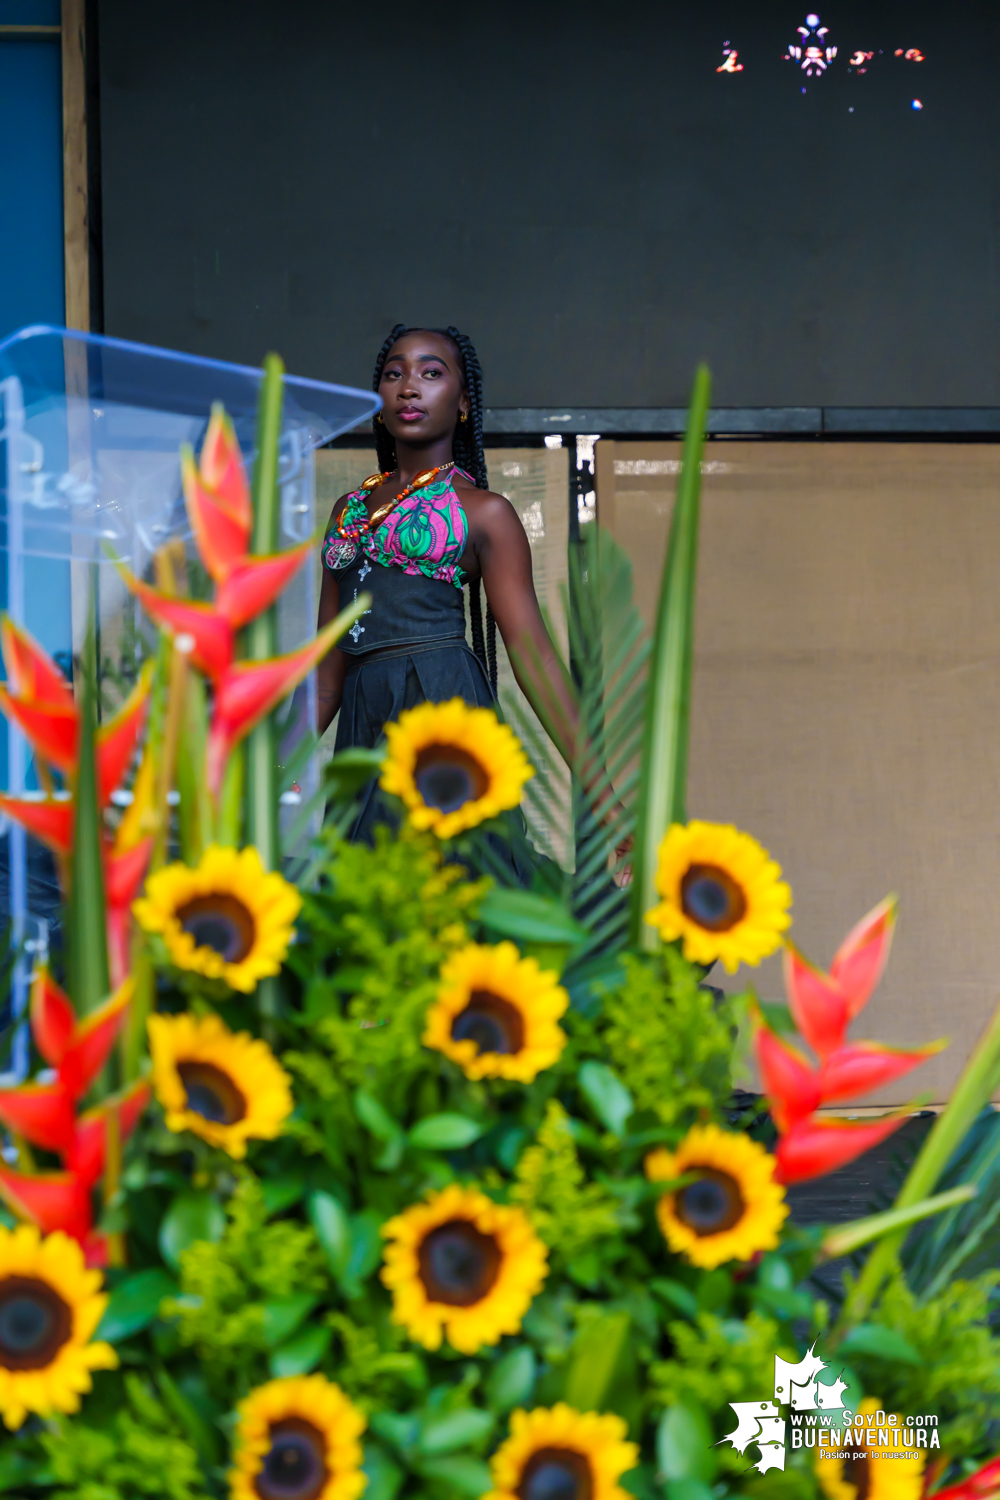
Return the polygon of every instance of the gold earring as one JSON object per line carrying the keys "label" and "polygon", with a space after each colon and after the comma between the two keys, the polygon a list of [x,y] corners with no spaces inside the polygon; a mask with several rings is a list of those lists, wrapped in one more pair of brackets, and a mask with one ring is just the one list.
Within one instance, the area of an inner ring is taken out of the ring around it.
{"label": "gold earring", "polygon": [[376,416],[376,420],[378,424],[384,425],[384,419],[381,411],[379,411]]}
{"label": "gold earring", "polygon": [[464,424],[468,422],[468,414],[464,412],[461,412],[459,418],[460,423]]}

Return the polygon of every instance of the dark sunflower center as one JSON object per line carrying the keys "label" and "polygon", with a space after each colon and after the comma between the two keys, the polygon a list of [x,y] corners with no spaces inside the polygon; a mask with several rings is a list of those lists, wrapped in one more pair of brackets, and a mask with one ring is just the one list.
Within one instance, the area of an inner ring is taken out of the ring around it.
{"label": "dark sunflower center", "polygon": [[742,889],[725,870],[713,865],[695,864],[688,869],[681,882],[681,905],[685,914],[700,926],[714,932],[728,931],[742,919],[746,911],[746,898]]}
{"label": "dark sunflower center", "polygon": [[208,1121],[230,1126],[244,1118],[247,1112],[247,1100],[228,1075],[212,1064],[201,1062],[181,1062],[176,1067],[186,1092],[186,1107]]}
{"label": "dark sunflower center", "polygon": [[512,1054],[520,1051],[524,1042],[524,1027],[522,1015],[512,1003],[486,990],[476,990],[471,993],[468,1004],[453,1020],[451,1031],[452,1039],[457,1041],[472,1040],[480,1053]]}
{"label": "dark sunflower center", "polygon": [[590,1463],[584,1455],[572,1450],[553,1447],[538,1450],[529,1460],[524,1469],[516,1493],[523,1500],[591,1500],[593,1485]]}
{"label": "dark sunflower center", "polygon": [[33,1370],[47,1367],[70,1336],[72,1329],[72,1317],[70,1309],[60,1296],[45,1282],[32,1277],[13,1276],[0,1280],[0,1368],[12,1370]]}
{"label": "dark sunflower center", "polygon": [[414,771],[414,783],[425,804],[446,813],[454,812],[468,802],[480,799],[489,785],[487,773],[474,756],[456,746],[435,744],[424,747],[417,755]]}
{"label": "dark sunflower center", "polygon": [[255,1483],[260,1500],[317,1500],[329,1478],[325,1457],[326,1445],[322,1433],[310,1423],[300,1418],[286,1418],[272,1424],[270,1431],[270,1445]]}
{"label": "dark sunflower center", "polygon": [[856,1500],[867,1500],[871,1482],[871,1467],[867,1454],[863,1452],[850,1452],[845,1452],[842,1473],[842,1482],[856,1487]]}
{"label": "dark sunflower center", "polygon": [[726,1231],[738,1223],[743,1214],[745,1205],[736,1181],[726,1173],[714,1169],[698,1168],[702,1174],[697,1181],[680,1190],[675,1198],[675,1211],[678,1218],[699,1236],[713,1235]]}
{"label": "dark sunflower center", "polygon": [[207,947],[219,954],[226,962],[239,963],[252,949],[255,937],[255,925],[253,916],[240,900],[224,892],[196,898],[177,909],[176,916],[183,930],[189,933],[197,947]]}
{"label": "dark sunflower center", "polygon": [[454,1220],[439,1226],[426,1236],[419,1250],[420,1276],[428,1297],[433,1301],[455,1306],[471,1306],[485,1297],[496,1281],[501,1261],[501,1252],[494,1237],[481,1232],[468,1220]]}

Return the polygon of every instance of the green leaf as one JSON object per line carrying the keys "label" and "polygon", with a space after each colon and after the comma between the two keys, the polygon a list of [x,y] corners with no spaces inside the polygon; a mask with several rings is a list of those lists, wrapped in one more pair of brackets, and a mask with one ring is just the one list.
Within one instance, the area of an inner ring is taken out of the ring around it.
{"label": "green leaf", "polygon": [[265,1179],[261,1184],[266,1211],[269,1217],[279,1213],[290,1207],[300,1199],[305,1190],[305,1181],[300,1177],[293,1174],[286,1177]]}
{"label": "green leaf", "polygon": [[694,1294],[682,1284],[669,1278],[654,1278],[649,1283],[650,1289],[663,1300],[667,1302],[687,1317],[693,1321],[697,1318],[699,1308]]}
{"label": "green leaf", "polygon": [[288,1338],[314,1309],[319,1301],[318,1297],[301,1292],[288,1298],[269,1301],[264,1304],[264,1335],[267,1348],[274,1348]]}
{"label": "green leaf", "polygon": [[402,1455],[407,1456],[416,1444],[419,1437],[420,1427],[419,1420],[415,1415],[376,1410],[371,1417],[371,1428],[377,1435],[389,1443]]}
{"label": "green leaf", "polygon": [[578,1411],[603,1410],[620,1364],[626,1349],[631,1322],[629,1312],[617,1311],[598,1316],[583,1326],[574,1343],[565,1379],[564,1400]]}
{"label": "green leaf", "polygon": [[692,1477],[668,1480],[665,1488],[668,1500],[715,1500],[714,1491],[703,1481]]}
{"label": "green leaf", "polygon": [[86,1016],[107,999],[111,988],[106,935],[104,881],[102,861],[103,821],[98,801],[96,759],[97,678],[95,653],[96,565],[92,569],[92,579],[88,605],[88,619],[79,678],[79,725],[74,804],[74,832],[67,920],[69,989],[78,1014]]}
{"label": "green leaf", "polygon": [[849,1355],[860,1354],[898,1361],[915,1366],[921,1364],[921,1356],[911,1343],[901,1334],[895,1330],[876,1323],[863,1323],[850,1329],[840,1344],[839,1351]]}
{"label": "green leaf", "polygon": [[[253,527],[251,547],[256,556],[272,555],[278,548],[280,501],[278,472],[282,422],[284,366],[279,356],[272,353],[265,357],[258,399],[256,431],[256,455],[252,478]],[[256,846],[265,870],[274,870],[281,866],[278,813],[278,778],[274,713],[266,715],[251,731],[247,741],[245,804],[247,843]],[[246,658],[257,661],[274,657],[277,650],[277,604],[263,611],[248,623],[242,639]],[[257,1005],[267,1013],[276,1002],[275,985],[264,980],[258,988]]]}
{"label": "green leaf", "polygon": [[420,1465],[420,1472],[428,1478],[437,1480],[451,1487],[471,1500],[476,1500],[492,1488],[492,1475],[488,1466],[480,1460],[467,1456],[455,1456],[425,1461]]}
{"label": "green leaf", "polygon": [[762,1259],[758,1269],[757,1282],[759,1287],[765,1287],[770,1290],[783,1292],[792,1290],[794,1285],[792,1273],[787,1261],[777,1254],[766,1254]]}
{"label": "green leaf", "polygon": [[491,1408],[501,1413],[509,1411],[519,1406],[527,1406],[535,1383],[537,1369],[535,1356],[530,1346],[522,1346],[509,1351],[499,1359],[490,1372],[486,1382],[486,1394]]}
{"label": "green leaf", "polygon": [[273,1351],[269,1363],[273,1378],[283,1378],[307,1374],[315,1368],[326,1354],[332,1339],[332,1329],[322,1324],[305,1329]]}
{"label": "green leaf", "polygon": [[164,1298],[175,1295],[178,1289],[174,1280],[162,1269],[150,1269],[135,1273],[117,1285],[113,1291],[93,1338],[111,1343],[117,1343],[144,1329],[157,1317],[160,1303]]}
{"label": "green leaf", "polygon": [[324,771],[324,780],[330,799],[341,800],[352,797],[380,772],[384,756],[384,751],[353,747],[335,754],[328,763]]}
{"label": "green leaf", "polygon": [[339,1279],[346,1269],[350,1254],[351,1242],[349,1216],[338,1201],[331,1195],[322,1191],[313,1191],[308,1199],[308,1216],[334,1275]]}
{"label": "green leaf", "polygon": [[379,1263],[382,1257],[383,1243],[381,1233],[382,1218],[376,1211],[368,1209],[350,1218],[350,1252],[343,1280],[345,1294],[350,1298],[361,1295],[363,1283]]}
{"label": "green leaf", "polygon": [[387,1142],[393,1141],[401,1135],[401,1127],[377,1099],[366,1091],[358,1089],[355,1095],[355,1106],[358,1117],[373,1136],[380,1140]]}
{"label": "green leaf", "polygon": [[660,844],[672,822],[686,822],[686,793],[700,498],[700,467],[711,388],[710,374],[705,366],[700,366],[695,376],[675,503],[654,626],[634,850],[630,928],[633,945],[653,952],[660,940],[644,917],[657,901],[655,878]]}
{"label": "green leaf", "polygon": [[483,1134],[483,1127],[475,1121],[456,1113],[440,1113],[426,1117],[409,1131],[409,1144],[420,1149],[442,1150],[459,1149],[470,1144]]}
{"label": "green leaf", "polygon": [[791,1037],[797,1037],[797,1029],[789,1007],[786,1002],[778,1002],[766,1001],[758,999],[757,1005],[768,1028],[773,1032],[779,1035]]}
{"label": "green leaf", "polygon": [[630,1092],[611,1068],[604,1064],[589,1059],[581,1065],[579,1072],[579,1082],[582,1091],[603,1125],[611,1132],[620,1137],[624,1135],[626,1123],[634,1111],[634,1102]]}
{"label": "green leaf", "polygon": [[559,947],[579,945],[587,939],[587,930],[573,918],[560,901],[528,891],[493,886],[487,893],[479,908],[479,919],[492,933],[518,941]]}
{"label": "green leaf", "polygon": [[423,1426],[419,1442],[420,1451],[428,1455],[451,1453],[458,1449],[468,1447],[486,1438],[492,1430],[495,1419],[490,1412],[475,1408],[466,1408],[450,1412],[441,1417],[429,1421]]}
{"label": "green leaf", "polygon": [[200,1239],[216,1243],[221,1239],[225,1229],[225,1213],[217,1198],[212,1193],[187,1189],[175,1196],[160,1226],[158,1241],[162,1257],[173,1269],[179,1269],[183,1250]]}
{"label": "green leaf", "polygon": [[404,1472],[393,1460],[379,1443],[369,1439],[364,1444],[364,1459],[362,1467],[368,1481],[364,1491],[365,1500],[393,1500],[401,1487],[404,1477]]}
{"label": "green leaf", "polygon": [[180,1388],[166,1369],[161,1368],[156,1371],[155,1377],[165,1405],[180,1423],[197,1452],[203,1464],[213,1466],[221,1461],[222,1436],[205,1418],[188,1397]]}
{"label": "green leaf", "polygon": [[656,1433],[656,1453],[661,1473],[666,1480],[696,1480],[706,1484],[711,1478],[717,1464],[712,1448],[712,1434],[707,1418],[699,1405],[686,1403],[671,1406],[663,1413]]}
{"label": "green leaf", "polygon": [[699,1278],[696,1296],[698,1306],[701,1311],[715,1312],[727,1306],[731,1300],[733,1292],[733,1282],[731,1274],[719,1266]]}

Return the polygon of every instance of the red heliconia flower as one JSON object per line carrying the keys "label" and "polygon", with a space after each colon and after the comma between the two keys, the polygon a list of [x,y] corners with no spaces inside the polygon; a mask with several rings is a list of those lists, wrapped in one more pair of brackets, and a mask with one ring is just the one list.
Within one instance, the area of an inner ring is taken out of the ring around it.
{"label": "red heliconia flower", "polygon": [[212,795],[217,796],[221,787],[226,765],[234,748],[283,698],[297,686],[329,651],[340,632],[339,621],[331,622],[310,642],[292,653],[258,662],[234,663],[218,681],[207,750],[207,781]]}
{"label": "red heliconia flower", "polygon": [[991,1500],[1000,1495],[1000,1453],[979,1469],[950,1486],[934,1493],[932,1500]]}
{"label": "red heliconia flower", "polygon": [[756,1055],[765,1093],[768,1097],[772,1115],[779,1130],[783,1131],[815,1111],[821,1102],[820,1077],[801,1052],[789,1045],[763,1024],[757,1012],[754,1036]]}
{"label": "red heliconia flower", "polygon": [[57,1071],[56,1081],[47,1084],[31,1083],[0,1092],[0,1122],[35,1146],[61,1156],[63,1172],[23,1173],[0,1166],[0,1197],[18,1214],[48,1233],[60,1228],[81,1242],[93,1263],[101,1263],[105,1252],[103,1237],[93,1235],[91,1192],[106,1166],[109,1118],[115,1114],[120,1144],[131,1134],[151,1096],[151,1086],[143,1079],[78,1116],[75,1106],[103,1069],[126,1016],[133,986],[130,978],[101,1006],[84,1020],[78,1020],[68,998],[44,968],[36,973],[32,986],[30,1022],[35,1043],[44,1060]]}
{"label": "red heliconia flower", "polygon": [[843,1166],[890,1135],[904,1121],[905,1113],[859,1123],[824,1117],[816,1112],[822,1105],[844,1102],[894,1081],[942,1049],[943,1040],[912,1050],[894,1049],[872,1041],[848,1042],[846,1028],[868,1000],[882,974],[889,951],[896,910],[895,898],[887,898],[856,926],[841,945],[828,975],[812,966],[788,944],[785,969],[789,1006],[799,1030],[821,1060],[817,1068],[799,1051],[769,1030],[758,1010],[753,1013],[755,1051],[764,1089],[780,1138],[776,1154],[782,1179],[787,1183],[806,1180]]}
{"label": "red heliconia flower", "polygon": [[155,839],[150,835],[141,839],[133,846],[119,853],[109,846],[104,853],[104,866],[109,963],[112,983],[117,986],[124,982],[130,967],[130,944],[133,918],[131,909],[144,879],[152,853]]}
{"label": "red heliconia flower", "polygon": [[786,946],[785,975],[789,1005],[799,1031],[819,1057],[824,1058],[843,1044],[847,1027],[867,1002],[878,983],[887,962],[896,918],[897,904],[895,897],[887,897],[850,932],[838,950],[827,975],[807,962],[790,943]]}
{"label": "red heliconia flower", "polygon": [[0,809],[23,827],[56,855],[67,856],[72,848],[75,809],[69,795],[56,797],[16,798],[0,793]]}
{"label": "red heliconia flower", "polygon": [[788,1131],[781,1134],[775,1152],[778,1179],[787,1185],[824,1175],[845,1165],[886,1139],[906,1121],[906,1111],[898,1114],[868,1121],[846,1121],[814,1114],[795,1123]]}

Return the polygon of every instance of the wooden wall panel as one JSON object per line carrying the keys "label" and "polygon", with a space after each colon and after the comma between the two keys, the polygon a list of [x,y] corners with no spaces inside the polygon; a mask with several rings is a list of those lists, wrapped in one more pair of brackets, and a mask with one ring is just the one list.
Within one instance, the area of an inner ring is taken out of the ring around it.
{"label": "wooden wall panel", "polygon": [[[824,967],[849,926],[890,890],[901,897],[901,913],[890,970],[854,1032],[898,1045],[951,1035],[951,1049],[872,1102],[901,1102],[929,1089],[937,1102],[946,1096],[968,1049],[997,1003],[1000,975],[1000,447],[987,445],[774,443],[733,441],[708,445],[698,593],[689,815],[734,823],[757,836],[781,862],[794,888],[794,941]],[[680,452],[677,444],[605,442],[597,446],[599,516],[632,556],[639,606],[652,619]],[[766,999],[782,996],[779,963],[724,980],[727,988],[752,983]]]}

